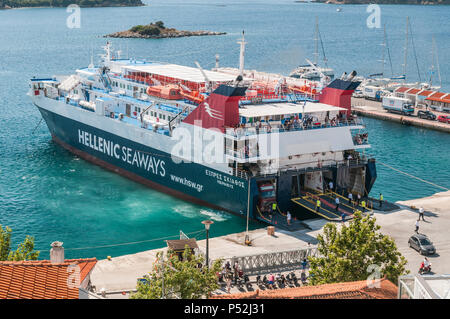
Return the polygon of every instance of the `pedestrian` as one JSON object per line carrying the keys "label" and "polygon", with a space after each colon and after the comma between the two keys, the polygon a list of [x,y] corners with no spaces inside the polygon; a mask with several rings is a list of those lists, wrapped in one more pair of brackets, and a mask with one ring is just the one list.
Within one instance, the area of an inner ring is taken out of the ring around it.
{"label": "pedestrian", "polygon": [[233,267],[234,269],[234,284],[236,285],[238,280],[239,274],[239,269],[238,262],[236,261]]}
{"label": "pedestrian", "polygon": [[383,202],[383,195],[384,194],[380,193],[379,200],[379,206],[381,209]]}
{"label": "pedestrian", "polygon": [[305,270],[307,266],[308,263],[306,258],[303,258],[302,262],[301,263],[302,269]]}
{"label": "pedestrian", "polygon": [[350,192],[349,191],[348,198],[349,204],[353,206],[353,194]]}
{"label": "pedestrian", "polygon": [[336,212],[338,212],[339,208],[339,202],[340,204],[339,199],[339,198],[337,195],[335,199],[336,208]]}
{"label": "pedestrian", "polygon": [[423,207],[420,207],[419,210],[419,221],[421,217],[423,221],[425,221],[424,218],[424,211]]}
{"label": "pedestrian", "polygon": [[226,277],[227,291],[229,294],[231,290],[231,284],[232,278],[231,278],[232,276],[231,271],[227,271]]}
{"label": "pedestrian", "polygon": [[320,199],[317,199],[316,204],[316,212],[319,212],[321,204],[321,203]]}
{"label": "pedestrian", "polygon": [[277,209],[277,205],[275,201],[272,205],[272,213],[275,214]]}
{"label": "pedestrian", "polygon": [[361,196],[358,192],[357,197],[357,205],[359,205],[360,204]]}
{"label": "pedestrian", "polygon": [[366,202],[363,200],[361,203],[362,209],[363,207],[362,211],[365,212]]}
{"label": "pedestrian", "polygon": [[415,232],[418,233],[419,227],[419,219],[418,219],[415,224]]}
{"label": "pedestrian", "polygon": [[268,284],[270,289],[272,289],[274,284],[274,275],[271,273],[268,278]]}
{"label": "pedestrian", "polygon": [[342,223],[346,222],[345,221],[345,213],[342,213],[341,215]]}
{"label": "pedestrian", "polygon": [[288,210],[286,216],[287,220],[287,224],[290,225],[291,221],[291,215],[289,211]]}
{"label": "pedestrian", "polygon": [[332,181],[330,181],[329,184],[329,190],[332,191],[333,191],[334,188],[332,187],[334,186]]}

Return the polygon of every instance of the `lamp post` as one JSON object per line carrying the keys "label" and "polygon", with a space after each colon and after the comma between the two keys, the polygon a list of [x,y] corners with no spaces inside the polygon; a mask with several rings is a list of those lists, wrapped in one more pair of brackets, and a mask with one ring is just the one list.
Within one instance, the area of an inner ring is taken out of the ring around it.
{"label": "lamp post", "polygon": [[210,220],[201,221],[203,222],[201,223],[204,224],[206,231],[206,264],[208,270],[209,268],[209,231],[210,225],[214,223],[214,222]]}

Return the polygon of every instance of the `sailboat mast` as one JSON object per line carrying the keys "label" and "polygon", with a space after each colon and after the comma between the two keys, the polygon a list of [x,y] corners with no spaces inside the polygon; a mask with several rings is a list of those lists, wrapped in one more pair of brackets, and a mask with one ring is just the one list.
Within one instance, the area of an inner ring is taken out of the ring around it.
{"label": "sailboat mast", "polygon": [[383,41],[382,48],[383,46],[382,55],[382,67],[381,72],[383,77],[384,76],[385,60],[386,41],[386,26],[384,23],[384,28]]}
{"label": "sailboat mast", "polygon": [[407,60],[408,46],[408,36],[409,32],[408,28],[409,24],[409,16],[407,16],[406,21],[406,25],[405,42],[404,58],[403,71],[404,81],[406,81]]}
{"label": "sailboat mast", "polygon": [[436,43],[434,35],[432,39],[433,41],[433,52],[436,59],[437,73],[438,71],[439,86],[442,87],[442,83],[440,71],[438,55]]}
{"label": "sailboat mast", "polygon": [[315,55],[314,64],[317,65],[318,63],[318,54],[319,56],[318,49],[318,40],[319,42],[318,35],[319,31],[318,30],[318,18],[316,15],[315,32],[315,50],[314,57]]}

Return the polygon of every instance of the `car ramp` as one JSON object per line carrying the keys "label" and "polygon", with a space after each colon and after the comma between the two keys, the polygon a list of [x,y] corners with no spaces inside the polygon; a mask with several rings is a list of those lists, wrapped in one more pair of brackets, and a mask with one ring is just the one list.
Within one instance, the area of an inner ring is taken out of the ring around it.
{"label": "car ramp", "polygon": [[362,198],[361,202],[364,201],[366,202],[366,207],[360,206],[362,205],[357,205],[355,200],[351,204],[347,198],[341,195],[332,191],[327,192],[316,196],[320,196],[322,202],[331,207],[336,208],[335,200],[337,196],[340,202],[339,207],[339,211],[341,214],[344,213],[347,215],[353,216],[356,211],[360,211],[363,215],[372,214],[372,209],[368,208],[372,206],[372,202]]}
{"label": "car ramp", "polygon": [[340,220],[340,216],[335,212],[334,212],[323,204],[322,200],[321,202],[321,206],[317,212],[316,209],[316,202],[309,196],[304,196],[302,197],[292,198],[291,201],[305,209],[321,217],[331,221],[336,221]]}

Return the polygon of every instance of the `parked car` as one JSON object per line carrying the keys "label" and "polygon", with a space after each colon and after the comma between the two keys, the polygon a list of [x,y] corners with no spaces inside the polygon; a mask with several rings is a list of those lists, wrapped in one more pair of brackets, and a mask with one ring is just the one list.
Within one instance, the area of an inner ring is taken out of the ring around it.
{"label": "parked car", "polygon": [[450,123],[450,116],[446,115],[442,115],[438,116],[437,120],[440,122],[446,123]]}
{"label": "parked car", "polygon": [[411,236],[408,241],[409,247],[414,249],[418,251],[421,255],[430,255],[435,254],[436,250],[434,246],[430,240],[426,235],[420,234],[416,234],[412,236]]}
{"label": "parked car", "polygon": [[437,118],[435,114],[428,110],[424,111],[420,110],[417,113],[417,117],[422,118],[420,119],[436,120],[436,118]]}

